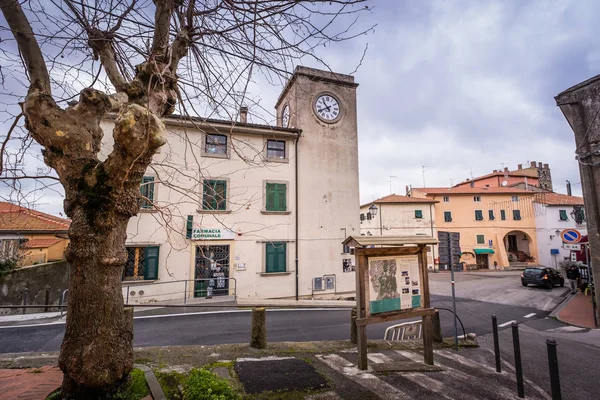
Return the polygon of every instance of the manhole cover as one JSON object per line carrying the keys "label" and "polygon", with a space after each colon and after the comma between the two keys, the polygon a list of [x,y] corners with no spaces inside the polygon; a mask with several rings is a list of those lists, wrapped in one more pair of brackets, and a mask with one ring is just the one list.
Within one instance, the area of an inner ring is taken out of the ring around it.
{"label": "manhole cover", "polygon": [[236,362],[234,369],[246,392],[250,394],[256,394],[268,391],[300,391],[322,389],[328,386],[326,380],[316,372],[313,366],[300,359],[292,358],[264,358],[260,359],[241,359]]}

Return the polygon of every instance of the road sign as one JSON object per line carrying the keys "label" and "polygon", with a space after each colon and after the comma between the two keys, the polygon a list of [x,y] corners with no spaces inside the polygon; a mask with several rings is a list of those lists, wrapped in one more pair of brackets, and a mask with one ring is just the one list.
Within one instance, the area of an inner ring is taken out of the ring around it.
{"label": "road sign", "polygon": [[564,248],[562,249],[568,250],[581,251],[581,245],[579,244],[572,244],[564,243],[562,247]]}
{"label": "road sign", "polygon": [[560,235],[564,243],[574,244],[579,242],[581,239],[581,233],[575,229],[566,229],[562,231]]}

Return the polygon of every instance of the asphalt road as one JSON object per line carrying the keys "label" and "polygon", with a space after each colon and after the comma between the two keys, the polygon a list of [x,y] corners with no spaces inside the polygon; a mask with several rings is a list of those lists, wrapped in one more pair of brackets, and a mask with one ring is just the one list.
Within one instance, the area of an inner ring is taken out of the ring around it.
{"label": "asphalt road", "polygon": [[[209,312],[195,314],[136,317],[134,324],[135,333],[134,346],[188,345],[197,344],[204,345],[230,343],[246,343],[249,339],[251,313],[247,310]],[[346,309],[326,310],[319,309],[287,310],[269,310],[267,314],[267,333],[269,341],[312,341],[349,339],[350,331],[350,311]],[[457,314],[464,324],[466,333],[475,333],[480,336],[491,332],[491,314],[497,314],[499,325],[514,320],[518,322],[545,317],[549,313],[529,307],[523,307],[483,302],[467,299],[457,299]],[[0,328],[0,353],[58,351],[60,347],[65,327],[63,323],[31,326],[13,326]],[[452,312],[440,310],[443,336],[453,336]],[[383,338],[385,329],[393,323],[368,326],[368,338]],[[432,305],[439,308],[452,309],[451,297],[433,295]],[[458,335],[462,334],[462,327],[458,324]]]}

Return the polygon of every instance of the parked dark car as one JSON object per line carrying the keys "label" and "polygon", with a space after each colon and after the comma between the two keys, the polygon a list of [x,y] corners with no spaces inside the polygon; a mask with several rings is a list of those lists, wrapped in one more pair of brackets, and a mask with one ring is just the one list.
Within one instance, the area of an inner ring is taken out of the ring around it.
{"label": "parked dark car", "polygon": [[542,268],[535,267],[531,268],[526,268],[521,276],[521,281],[523,286],[527,286],[529,284],[541,285],[549,289],[553,288],[556,285],[564,286],[564,278],[560,272],[552,268]]}

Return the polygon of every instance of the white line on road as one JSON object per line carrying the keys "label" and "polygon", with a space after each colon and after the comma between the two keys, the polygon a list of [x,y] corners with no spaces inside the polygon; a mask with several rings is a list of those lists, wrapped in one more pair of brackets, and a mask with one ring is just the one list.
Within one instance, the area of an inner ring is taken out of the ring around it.
{"label": "white line on road", "polygon": [[509,325],[515,322],[516,322],[516,320],[513,320],[509,321],[505,323],[498,325],[498,327],[504,327]]}
{"label": "white line on road", "polygon": [[530,318],[536,315],[536,313],[532,313],[525,315],[524,318]]}

